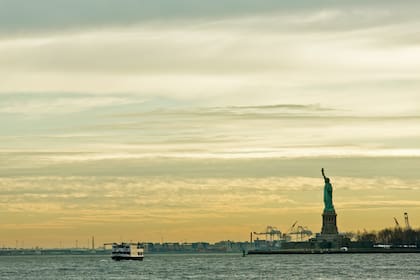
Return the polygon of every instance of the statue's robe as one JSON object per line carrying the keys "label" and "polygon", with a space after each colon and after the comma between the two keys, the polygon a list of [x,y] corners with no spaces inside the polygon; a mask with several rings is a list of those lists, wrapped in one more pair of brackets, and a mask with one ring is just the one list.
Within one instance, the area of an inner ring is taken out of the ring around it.
{"label": "statue's robe", "polygon": [[333,191],[331,183],[327,182],[325,182],[324,191],[324,204],[325,206],[324,211],[334,211],[334,209],[332,197],[332,193]]}

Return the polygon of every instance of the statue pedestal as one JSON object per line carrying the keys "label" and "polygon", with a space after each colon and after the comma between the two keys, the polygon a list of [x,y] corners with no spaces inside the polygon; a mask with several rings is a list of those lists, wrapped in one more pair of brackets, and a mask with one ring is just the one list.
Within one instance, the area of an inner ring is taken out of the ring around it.
{"label": "statue pedestal", "polygon": [[323,220],[321,233],[317,234],[316,239],[320,248],[327,249],[336,248],[340,248],[343,242],[343,236],[339,235],[336,223],[336,219],[337,215],[335,210],[324,210],[322,216],[322,220]]}
{"label": "statue pedestal", "polygon": [[324,235],[337,235],[338,233],[337,225],[336,224],[336,219],[337,215],[335,211],[336,210],[326,210],[328,211],[324,211],[324,212],[322,215],[323,220],[321,234]]}

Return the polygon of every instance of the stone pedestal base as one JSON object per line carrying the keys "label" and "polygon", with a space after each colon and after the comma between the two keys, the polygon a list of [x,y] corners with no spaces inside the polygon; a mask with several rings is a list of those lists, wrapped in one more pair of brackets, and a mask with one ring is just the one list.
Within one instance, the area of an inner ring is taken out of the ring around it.
{"label": "stone pedestal base", "polygon": [[338,249],[342,247],[344,243],[345,238],[341,235],[337,234],[317,234],[316,237],[317,246],[322,249]]}
{"label": "stone pedestal base", "polygon": [[322,213],[323,220],[321,234],[324,235],[337,235],[338,233],[338,231],[336,223],[336,218],[337,216],[334,210],[332,211],[324,211],[323,215]]}
{"label": "stone pedestal base", "polygon": [[341,240],[342,238],[342,236],[338,234],[318,234],[320,233],[316,234],[316,240],[319,242],[323,241],[332,242],[337,242]]}

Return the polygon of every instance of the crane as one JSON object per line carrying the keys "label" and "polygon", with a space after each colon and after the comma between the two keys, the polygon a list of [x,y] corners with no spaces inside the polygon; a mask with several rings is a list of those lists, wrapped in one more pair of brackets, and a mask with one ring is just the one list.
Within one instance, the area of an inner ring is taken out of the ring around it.
{"label": "crane", "polygon": [[396,228],[399,228],[400,226],[398,220],[397,221],[396,217],[392,217],[394,218]]}
{"label": "crane", "polygon": [[295,230],[288,233],[290,235],[296,235],[296,239],[303,241],[304,237],[309,237],[313,235],[312,231],[310,230],[305,226],[300,226],[299,224]]}
{"label": "crane", "polygon": [[253,232],[254,235],[265,235],[266,237],[266,241],[271,241],[271,242],[275,240],[280,240],[282,235],[281,231],[279,230],[275,227],[271,226],[267,226],[265,232]]}
{"label": "crane", "polygon": [[406,212],[405,211],[404,216],[406,229],[410,229],[409,218],[408,217],[408,213]]}
{"label": "crane", "polygon": [[292,225],[288,230],[287,233],[289,233],[295,230],[295,227],[298,222],[299,221],[295,221]]}

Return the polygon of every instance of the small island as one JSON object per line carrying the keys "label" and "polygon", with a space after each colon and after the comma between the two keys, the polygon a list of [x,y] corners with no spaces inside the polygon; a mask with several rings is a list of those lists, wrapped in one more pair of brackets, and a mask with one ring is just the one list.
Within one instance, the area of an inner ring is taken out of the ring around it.
{"label": "small island", "polygon": [[[387,234],[387,241],[395,241],[391,243],[380,242],[380,238],[374,233],[362,233],[356,241],[352,241],[349,234],[340,234],[337,227],[337,214],[334,207],[333,200],[333,189],[330,178],[326,176],[324,168],[322,168],[321,172],[324,182],[323,196],[324,204],[324,208],[322,214],[322,225],[321,232],[316,234],[316,236],[306,241],[296,242],[291,242],[285,234],[275,242],[269,243],[259,242],[269,246],[256,246],[247,252],[249,255],[256,254],[312,254],[335,253],[420,253],[420,243],[418,238],[420,232],[412,230],[408,225],[404,231],[399,226],[393,230],[387,229],[379,232],[383,235]],[[395,236],[392,240],[391,236]]]}

